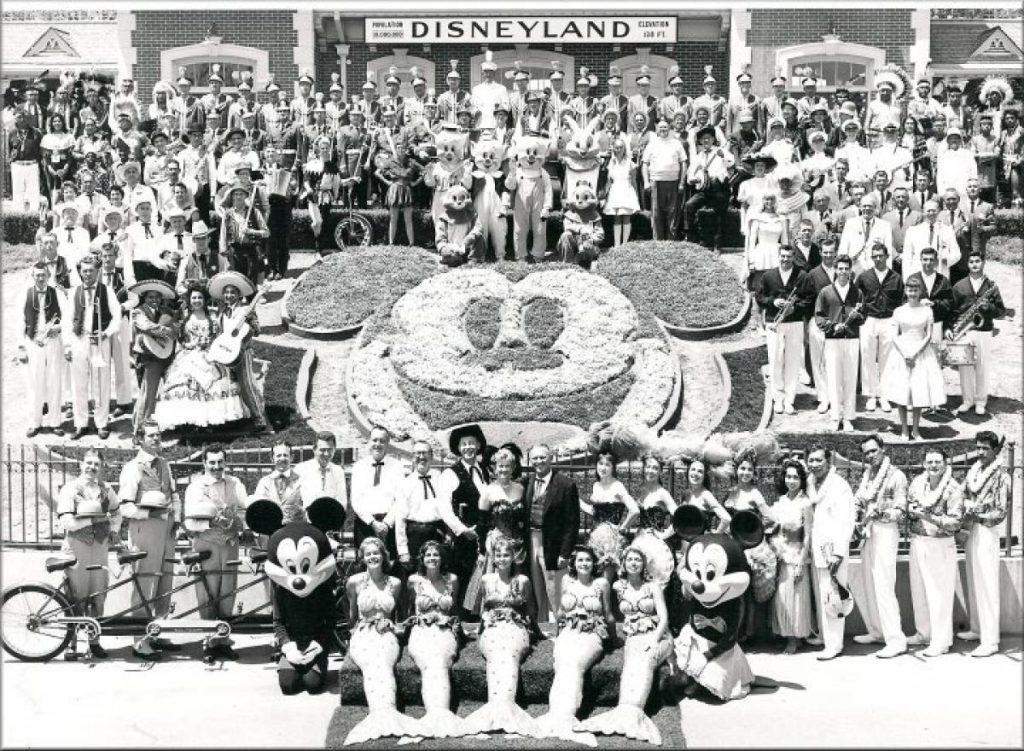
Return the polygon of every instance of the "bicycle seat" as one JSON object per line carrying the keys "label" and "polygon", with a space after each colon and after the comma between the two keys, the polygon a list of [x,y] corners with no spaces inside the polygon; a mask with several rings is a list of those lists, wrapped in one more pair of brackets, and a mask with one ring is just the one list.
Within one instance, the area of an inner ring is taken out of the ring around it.
{"label": "bicycle seat", "polygon": [[148,553],[145,551],[139,551],[128,550],[117,553],[117,559],[120,564],[126,564],[141,560],[147,557]]}
{"label": "bicycle seat", "polygon": [[71,568],[77,564],[77,558],[71,554],[64,554],[46,558],[45,565],[47,572],[51,573]]}
{"label": "bicycle seat", "polygon": [[249,555],[251,562],[255,564],[260,563],[267,560],[269,553],[265,550],[260,550],[254,549],[250,551],[250,555]]}
{"label": "bicycle seat", "polygon": [[213,552],[209,550],[203,550],[201,551],[191,551],[183,554],[181,558],[182,562],[188,565],[192,565],[209,559]]}

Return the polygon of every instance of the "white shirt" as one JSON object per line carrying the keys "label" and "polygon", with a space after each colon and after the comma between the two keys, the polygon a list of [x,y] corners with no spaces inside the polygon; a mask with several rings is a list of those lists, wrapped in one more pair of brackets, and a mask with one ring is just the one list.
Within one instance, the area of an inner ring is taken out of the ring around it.
{"label": "white shirt", "polygon": [[404,478],[398,489],[395,507],[396,531],[396,545],[400,555],[409,555],[408,542],[405,526],[407,521],[425,523],[443,521],[455,535],[461,535],[467,527],[459,520],[452,509],[450,493],[444,491],[439,473],[435,470],[430,470],[426,475],[433,490],[432,495],[419,473],[414,472]]}
{"label": "white shirt", "polygon": [[471,95],[473,103],[480,113],[477,128],[489,128],[494,127],[494,109],[497,104],[503,104],[507,109],[509,105],[509,97],[507,88],[503,85],[496,82],[489,83],[483,82],[472,88]]}
{"label": "white shirt", "polygon": [[165,253],[178,253],[180,257],[185,257],[195,252],[195,246],[190,234],[186,232],[182,232],[182,247],[178,246],[177,235],[170,231],[168,231],[160,237],[157,241],[154,253],[155,257],[152,262],[159,267],[177,270],[179,264],[176,264],[172,267],[167,267],[168,257],[160,257]]}
{"label": "white shirt", "polygon": [[155,265],[158,260],[157,247],[159,239],[164,233],[162,227],[152,216],[149,229],[152,237],[146,237],[145,228],[141,220],[135,222],[129,225],[125,232],[128,239],[121,245],[124,256],[124,265],[126,269],[133,261],[147,262]]}
{"label": "white shirt", "polygon": [[368,454],[356,462],[352,467],[351,481],[352,497],[352,511],[367,525],[373,523],[375,514],[386,514],[385,523],[394,528],[394,513],[397,495],[400,487],[407,474],[405,466],[396,458],[385,455],[381,461],[379,482],[375,487],[374,480],[376,465],[373,456]]}
{"label": "white shirt", "polygon": [[90,239],[88,230],[78,226],[69,228],[62,226],[54,230],[58,240],[58,253],[64,256],[70,267],[76,267],[79,261],[89,253]]}
{"label": "white shirt", "polygon": [[131,189],[126,185],[123,186],[124,190],[124,202],[130,209],[133,217],[138,217],[135,209],[136,205],[144,198],[148,199],[153,209],[153,215],[156,215],[158,208],[155,192],[149,187],[140,183]]}
{"label": "white shirt", "polygon": [[301,494],[304,506],[308,507],[312,502],[321,497],[330,497],[336,500],[347,510],[347,498],[345,474],[342,467],[332,462],[323,470],[320,466],[318,460],[315,458],[299,464],[295,467],[295,471],[302,477]]}
{"label": "white shirt", "polygon": [[904,281],[913,273],[920,270],[920,251],[927,247],[936,248],[939,263],[938,271],[949,277],[949,268],[960,260],[961,252],[953,228],[937,220],[933,226],[925,220],[906,231],[903,248],[902,261],[902,274]]}
{"label": "white shirt", "polygon": [[845,559],[849,557],[849,543],[854,531],[856,515],[855,499],[850,485],[831,467],[823,482],[819,486],[812,476],[808,476],[808,495],[814,504],[813,523],[811,531],[811,551],[815,566],[821,568],[827,567],[828,563],[825,548],[831,546],[832,553]]}

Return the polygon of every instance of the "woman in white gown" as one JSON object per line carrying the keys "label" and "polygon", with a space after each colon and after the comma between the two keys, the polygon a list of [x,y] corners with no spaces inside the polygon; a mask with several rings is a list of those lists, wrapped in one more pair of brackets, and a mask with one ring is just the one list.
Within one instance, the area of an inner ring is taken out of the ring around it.
{"label": "woman in white gown", "polygon": [[809,636],[813,627],[813,619],[810,578],[813,574],[810,553],[810,537],[813,518],[813,507],[806,493],[807,472],[798,461],[790,460],[783,463],[781,480],[784,490],[772,508],[773,514],[778,523],[777,531],[769,539],[778,559],[778,576],[772,611],[772,630],[777,635],[787,639],[785,652],[792,655],[797,651],[800,640]]}
{"label": "woman in white gown", "polygon": [[387,736],[415,736],[419,730],[419,723],[398,711],[396,682],[394,668],[399,656],[400,648],[395,632],[394,615],[401,584],[398,578],[386,575],[385,571],[390,562],[384,543],[375,537],[369,537],[359,546],[359,557],[366,570],[351,576],[346,584],[350,608],[349,621],[355,624],[349,647],[349,657],[362,673],[364,692],[368,707],[368,715],[348,732],[344,745],[364,742]]}
{"label": "woman in white gown", "polygon": [[[760,211],[748,213],[747,218],[748,223],[745,246],[745,262],[746,282],[748,291],[755,292],[759,287],[761,277],[769,270],[779,265],[779,250],[781,245],[790,243],[788,224],[777,212],[778,194],[773,192],[762,195]],[[759,314],[757,319],[759,327],[764,324]]]}
{"label": "woman in white gown", "polygon": [[498,732],[515,733],[531,737],[540,737],[536,721],[515,702],[519,682],[520,666],[530,649],[534,602],[530,581],[526,576],[513,574],[513,546],[510,540],[499,540],[494,547],[493,553],[496,571],[483,576],[483,607],[478,645],[486,663],[488,702],[465,718],[464,727],[467,734]]}
{"label": "woman in white gown", "polygon": [[422,698],[426,712],[417,722],[417,735],[424,737],[451,737],[465,734],[463,721],[450,710],[451,688],[450,671],[458,653],[461,628],[459,620],[452,612],[458,593],[458,581],[456,575],[444,571],[441,543],[431,540],[421,546],[419,572],[409,577],[408,585],[411,589],[415,613],[406,623],[411,629],[408,641],[408,652],[421,672]]}
{"label": "woman in white gown", "polygon": [[636,166],[633,161],[625,138],[621,135],[615,137],[607,168],[608,188],[603,213],[614,217],[613,236],[613,245],[617,246],[628,241],[631,233],[632,215],[640,210],[636,184]]}
{"label": "woman in white gown", "polygon": [[[897,327],[893,350],[886,361],[882,377],[882,390],[887,400],[898,405],[902,438],[917,438],[921,413],[924,407],[941,407],[946,401],[944,380],[931,338],[933,319],[932,309],[922,303],[921,282],[917,276],[907,279],[905,290],[907,302],[894,311],[893,320]],[[912,410],[912,428],[908,429],[907,411]]]}
{"label": "woman in white gown", "polygon": [[644,711],[657,668],[673,652],[673,644],[668,635],[668,614],[662,587],[651,581],[643,552],[631,545],[622,552],[622,577],[613,586],[623,617],[623,632],[625,643],[618,704],[614,709],[577,724],[577,731],[610,735],[617,734],[659,745],[662,741],[660,731]]}
{"label": "woman in white gown", "polygon": [[227,368],[209,359],[208,352],[211,343],[220,332],[215,319],[208,311],[209,298],[205,288],[195,286],[187,292],[188,312],[181,328],[178,351],[165,374],[153,417],[165,430],[184,425],[201,427],[216,426],[251,416],[242,400],[238,383],[232,380]]}

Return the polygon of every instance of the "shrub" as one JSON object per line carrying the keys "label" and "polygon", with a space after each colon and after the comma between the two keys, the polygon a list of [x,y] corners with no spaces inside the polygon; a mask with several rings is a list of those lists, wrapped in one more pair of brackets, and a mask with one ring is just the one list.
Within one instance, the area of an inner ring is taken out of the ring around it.
{"label": "shrub", "polygon": [[994,211],[996,223],[995,235],[1006,235],[1018,238],[1024,237],[1024,209],[1018,208],[1009,208],[1005,209],[997,209]]}
{"label": "shrub", "polygon": [[998,235],[990,237],[986,245],[986,259],[1017,266],[1024,264],[1024,239],[1019,235],[1014,236],[1008,235]]}
{"label": "shrub", "polygon": [[696,328],[705,328],[725,324],[738,316],[745,301],[744,292],[734,271],[709,250],[690,243],[642,241],[628,243],[609,251],[595,265],[594,270],[607,278],[627,295],[640,308],[651,311],[662,320],[672,325]]}
{"label": "shrub", "polygon": [[0,240],[5,244],[34,244],[36,231],[39,227],[39,218],[37,213],[23,210],[12,210],[5,206],[0,219]]}
{"label": "shrub", "polygon": [[341,328],[356,325],[381,308],[389,308],[400,296],[437,271],[436,257],[421,249],[398,246],[372,246],[333,254],[304,274],[290,295],[288,313],[298,325],[310,328]]}

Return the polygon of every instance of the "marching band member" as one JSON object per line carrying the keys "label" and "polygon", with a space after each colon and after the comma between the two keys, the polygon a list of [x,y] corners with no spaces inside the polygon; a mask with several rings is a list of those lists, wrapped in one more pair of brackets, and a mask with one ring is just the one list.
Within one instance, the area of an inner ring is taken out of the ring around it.
{"label": "marching band member", "polygon": [[[18,345],[18,361],[27,365],[27,400],[30,406],[30,426],[26,434],[31,439],[43,429],[59,437],[64,434],[61,424],[62,379],[64,371],[63,353],[61,343],[62,296],[49,284],[50,272],[45,261],[40,260],[33,265],[31,274],[33,283],[27,290],[24,306],[24,341]],[[44,415],[44,404],[48,406]]]}
{"label": "marching band member", "polygon": [[497,65],[493,60],[493,53],[487,49],[481,68],[482,81],[472,88],[471,98],[477,113],[474,127],[482,129],[495,127],[494,111],[497,106],[509,107],[509,96],[507,88],[494,80]]}
{"label": "marching band member", "polygon": [[583,129],[598,115],[598,103],[595,97],[591,96],[590,91],[597,86],[598,81],[597,77],[590,73],[586,67],[580,67],[580,76],[576,83],[576,95],[570,99],[568,108],[570,117]]}
{"label": "marching band member", "polygon": [[928,646],[922,653],[925,657],[935,657],[948,653],[953,641],[953,609],[957,569],[954,533],[960,528],[964,511],[963,487],[952,477],[952,469],[940,448],[925,449],[924,462],[925,472],[914,478],[909,487],[907,513],[910,524],[910,580],[916,633],[907,639],[908,646]]}
{"label": "marching band member", "polygon": [[194,82],[187,74],[186,68],[182,66],[179,70],[179,76],[176,82],[178,89],[178,96],[173,99],[177,116],[177,128],[180,133],[189,133],[195,126],[205,131],[205,110],[200,99],[190,92]]}
{"label": "marching band member", "polygon": [[[813,378],[817,402],[817,413],[824,414],[829,408],[829,393],[824,354],[825,344],[824,331],[817,325],[813,313],[805,322],[805,339],[808,343],[810,367]],[[837,239],[831,234],[823,238],[820,251],[821,263],[809,271],[807,281],[812,299],[816,301],[818,296],[823,289],[832,285],[835,277],[835,262],[837,255]]]}
{"label": "marching band member", "polygon": [[920,254],[924,248],[932,248],[937,252],[939,264],[937,269],[948,278],[951,269],[961,258],[961,251],[952,227],[938,221],[940,208],[938,201],[931,199],[924,204],[924,219],[907,230],[904,239],[902,261],[902,274],[905,279],[921,268]]}
{"label": "marching band member", "polygon": [[382,115],[383,111],[389,107],[395,111],[396,115],[396,121],[400,124],[404,122],[404,116],[405,98],[399,95],[399,91],[402,84],[401,79],[398,74],[398,68],[395,66],[390,66],[388,74],[384,81],[385,89],[385,93],[381,95],[377,101],[379,109],[378,112]]}
{"label": "marching band member", "polygon": [[208,120],[211,112],[216,112],[221,123],[228,125],[228,110],[234,100],[231,96],[221,91],[224,81],[220,73],[221,68],[220,64],[214,64],[208,80],[210,92],[203,96],[200,101]]}
{"label": "marching band member", "polygon": [[794,250],[788,246],[783,246],[778,251],[779,266],[766,271],[761,277],[759,287],[756,291],[758,302],[764,312],[771,387],[775,413],[795,414],[794,404],[797,385],[804,355],[804,320],[812,305],[808,292],[806,274],[793,265]]}
{"label": "marching band member", "polygon": [[629,98],[621,93],[622,80],[619,66],[610,66],[607,82],[609,93],[598,101],[598,110],[602,113],[611,110],[617,114],[617,126],[620,132],[625,132],[628,127],[628,110]]}
{"label": "marching band member", "polygon": [[315,99],[311,93],[314,81],[311,71],[304,69],[297,80],[298,88],[298,93],[290,102],[291,115],[290,119],[301,127],[312,122],[312,110],[315,105]]}
{"label": "marching band member", "polygon": [[529,91],[530,75],[529,71],[522,68],[523,61],[517,59],[513,64],[513,70],[505,72],[505,77],[513,81],[513,88],[509,95],[509,108],[510,122],[513,128],[527,108],[527,102],[526,98]]}
{"label": "marching band member", "polygon": [[262,105],[259,111],[259,120],[266,131],[268,143],[278,146],[283,130],[290,121],[290,107],[287,99],[287,95],[276,83],[273,74],[269,74],[265,90],[268,95],[268,101]]}
{"label": "marching band member", "polygon": [[971,652],[971,657],[986,657],[998,653],[1000,622],[999,545],[1001,524],[1006,517],[1010,502],[1011,484],[1009,475],[998,459],[1005,440],[988,430],[977,433],[976,442],[979,458],[969,470],[964,483],[964,510],[963,525],[969,532],[965,548],[966,552],[967,578],[970,584],[969,612],[970,616],[970,629],[956,634],[957,638],[967,641],[979,641],[979,645]]}
{"label": "marching band member", "polygon": [[744,65],[741,73],[736,76],[739,92],[729,98],[725,111],[725,134],[730,137],[739,129],[739,116],[744,111],[748,111],[753,114],[760,110],[760,98],[751,93],[752,77],[749,72],[749,66]]}
{"label": "marching band member", "polygon": [[707,108],[709,113],[709,125],[717,128],[725,125],[725,114],[726,100],[715,92],[717,83],[712,74],[713,67],[707,64],[704,68],[705,74],[702,84],[705,93],[694,99],[692,105],[695,113],[698,107],[703,106]]}
{"label": "marching band member", "polygon": [[974,365],[959,365],[959,371],[962,403],[955,411],[956,415],[968,412],[973,402],[976,415],[985,415],[989,392],[989,377],[991,341],[993,334],[993,320],[1004,316],[1006,312],[998,286],[984,273],[985,259],[982,251],[972,250],[968,255],[969,275],[953,286],[953,325],[947,333],[947,339],[955,339],[960,332],[966,332],[966,341],[974,346]]}
{"label": "marching band member", "polygon": [[848,255],[840,254],[836,259],[833,283],[819,292],[815,306],[815,320],[825,337],[824,355],[826,376],[832,421],[837,425],[837,431],[851,431],[853,427],[851,420],[855,414],[856,394],[859,348],[859,329],[864,317],[861,311],[863,307],[859,290],[851,283],[852,261]]}
{"label": "marching band member", "polygon": [[89,420],[89,400],[94,400],[93,418],[100,438],[105,440],[109,435],[108,425],[111,381],[111,338],[121,327],[121,307],[113,290],[97,281],[100,261],[91,255],[83,258],[78,268],[83,283],[72,291],[70,316],[63,317],[65,357],[71,364],[71,381],[75,431],[72,437],[76,441],[85,435]]}
{"label": "marching band member", "polygon": [[408,127],[420,119],[426,117],[425,106],[428,99],[427,81],[418,68],[414,66],[410,70],[414,96],[404,100],[402,125]]}
{"label": "marching band member", "polygon": [[810,74],[801,79],[801,83],[803,95],[797,99],[796,103],[797,107],[797,119],[800,124],[811,122],[813,110],[818,106],[824,106],[827,112],[828,103],[827,98],[818,94],[817,87],[819,82],[811,71]]}
{"label": "marching band member", "polygon": [[[571,98],[571,94],[563,89],[565,75],[560,61],[551,61],[552,69],[549,78],[550,89],[547,91],[546,110],[550,120],[555,126],[556,130],[561,127],[563,111],[567,108]],[[552,132],[552,140],[556,139],[556,134]]]}
{"label": "marching band member", "polygon": [[[629,97],[627,107],[627,131],[632,133],[637,131],[636,116],[642,113],[646,118],[646,130],[653,131],[659,119],[658,114],[658,99],[650,94],[651,77],[649,67],[644,64],[635,78],[638,93]],[[639,154],[634,149],[633,154]]]}
{"label": "marching band member", "polygon": [[668,69],[668,85],[671,91],[658,102],[658,116],[672,124],[677,112],[682,113],[684,123],[690,122],[692,116],[691,107],[691,99],[684,94],[684,80],[679,74],[679,68],[676,64]]}
{"label": "marching band member", "polygon": [[344,89],[340,82],[340,74],[334,71],[331,75],[332,82],[328,92],[329,100],[324,104],[326,124],[332,137],[336,137],[339,129],[348,123],[348,116],[349,112],[344,93]]}
{"label": "marching band member", "polygon": [[450,60],[451,69],[446,76],[448,89],[437,97],[438,116],[440,120],[450,123],[455,123],[458,108],[464,101],[470,98],[470,93],[460,89],[461,77],[457,69],[459,60]]}
{"label": "marching band member", "polygon": [[872,152],[874,173],[884,171],[888,179],[888,187],[892,189],[909,186],[913,163],[913,155],[911,151],[901,146],[899,140],[899,121],[892,119],[882,122],[883,143]]}
{"label": "marching band member", "polygon": [[872,413],[876,407],[876,397],[882,411],[888,413],[891,408],[880,387],[880,380],[893,348],[893,341],[896,334],[892,319],[893,313],[903,302],[904,286],[899,274],[890,268],[888,249],[883,240],[870,240],[870,266],[856,277],[855,284],[864,303],[863,312],[864,319],[859,331],[861,376],[861,391],[867,399],[865,410]]}

